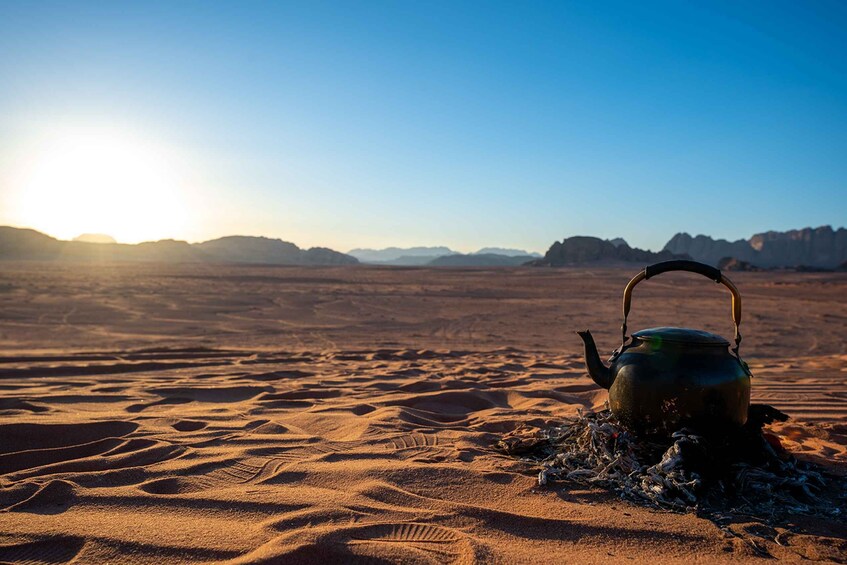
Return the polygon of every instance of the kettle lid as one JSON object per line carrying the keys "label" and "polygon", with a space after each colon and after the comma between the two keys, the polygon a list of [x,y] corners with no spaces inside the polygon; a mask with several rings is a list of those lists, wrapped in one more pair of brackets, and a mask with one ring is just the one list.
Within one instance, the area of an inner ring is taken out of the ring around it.
{"label": "kettle lid", "polygon": [[686,328],[668,327],[658,327],[641,330],[633,333],[633,337],[646,341],[659,343],[663,342],[687,344],[723,346],[729,346],[729,342],[724,338],[716,334],[700,330]]}

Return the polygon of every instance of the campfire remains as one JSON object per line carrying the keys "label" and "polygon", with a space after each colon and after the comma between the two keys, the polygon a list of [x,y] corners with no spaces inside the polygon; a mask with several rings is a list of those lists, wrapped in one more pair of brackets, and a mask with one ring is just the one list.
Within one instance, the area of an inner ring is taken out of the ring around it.
{"label": "campfire remains", "polygon": [[832,476],[811,464],[799,461],[784,450],[776,437],[762,431],[763,426],[776,420],[785,421],[788,416],[767,405],[751,405],[749,422],[735,436],[718,438],[701,436],[689,429],[681,429],[668,438],[638,437],[627,431],[609,410],[593,413],[581,413],[577,419],[557,426],[527,434],[516,431],[500,440],[496,446],[499,450],[539,468],[538,481],[541,486],[559,482],[568,482],[606,488],[635,503],[656,508],[678,511],[695,510],[717,520],[724,514],[741,514],[769,521],[779,520],[790,514],[810,514],[844,519],[847,484],[843,478]]}

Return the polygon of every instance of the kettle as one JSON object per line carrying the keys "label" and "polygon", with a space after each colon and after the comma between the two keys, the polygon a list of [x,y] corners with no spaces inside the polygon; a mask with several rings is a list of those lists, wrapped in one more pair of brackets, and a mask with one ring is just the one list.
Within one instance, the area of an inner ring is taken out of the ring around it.
{"label": "kettle", "polygon": [[[749,368],[739,355],[740,342],[741,300],[738,289],[719,269],[695,261],[673,260],[648,266],[629,281],[623,292],[622,344],[612,355],[607,366],[601,362],[591,331],[577,332],[584,342],[585,362],[589,374],[595,383],[609,391],[609,408],[625,427],[636,433],[668,435],[683,427],[690,427],[704,434],[727,433],[746,424],[750,399],[751,374]],[[732,296],[732,318],[735,325],[734,347],[722,336],[699,330],[673,327],[660,327],[640,330],[627,337],[627,318],[630,311],[633,290],[639,282],[670,271],[686,271],[701,274],[728,288]]]}

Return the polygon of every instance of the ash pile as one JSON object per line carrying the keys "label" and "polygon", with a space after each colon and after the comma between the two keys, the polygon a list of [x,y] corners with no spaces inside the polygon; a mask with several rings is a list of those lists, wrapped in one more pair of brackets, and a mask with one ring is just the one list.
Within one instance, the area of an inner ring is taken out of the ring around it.
{"label": "ash pile", "polygon": [[690,429],[681,429],[668,438],[640,438],[627,431],[609,410],[579,414],[579,418],[557,426],[527,434],[518,430],[500,439],[496,446],[501,452],[514,456],[539,469],[538,480],[540,486],[569,482],[605,488],[634,503],[655,508],[678,511],[696,511],[718,521],[723,514],[741,514],[769,521],[778,521],[792,514],[803,514],[847,520],[847,479],[828,474],[820,467],[796,459],[783,449],[777,437],[762,431],[763,426],[774,421],[785,421],[789,416],[767,405],[751,405],[748,423],[733,437],[712,438],[699,435]]}

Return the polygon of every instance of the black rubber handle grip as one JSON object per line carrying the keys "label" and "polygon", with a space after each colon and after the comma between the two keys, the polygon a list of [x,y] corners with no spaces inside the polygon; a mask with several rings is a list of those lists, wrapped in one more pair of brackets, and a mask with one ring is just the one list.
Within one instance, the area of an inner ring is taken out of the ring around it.
{"label": "black rubber handle grip", "polygon": [[722,275],[720,270],[714,267],[699,262],[687,260],[673,260],[658,263],[645,268],[645,278],[647,279],[669,271],[686,271],[700,274],[716,282],[722,282]]}

